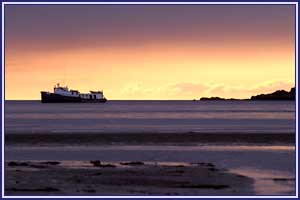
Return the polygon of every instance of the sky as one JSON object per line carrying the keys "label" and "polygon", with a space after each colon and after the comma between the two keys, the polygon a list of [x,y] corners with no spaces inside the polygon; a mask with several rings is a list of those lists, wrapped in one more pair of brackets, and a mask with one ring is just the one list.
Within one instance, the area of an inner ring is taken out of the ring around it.
{"label": "sky", "polygon": [[281,89],[289,90],[295,83],[295,11],[294,5],[5,5],[5,99],[40,99],[40,91],[52,91],[56,82],[85,93],[91,90],[103,90],[105,95],[108,99],[133,100],[139,99],[160,100],[169,100],[198,99],[202,97],[219,96],[227,98],[247,98],[260,93],[266,93]]}

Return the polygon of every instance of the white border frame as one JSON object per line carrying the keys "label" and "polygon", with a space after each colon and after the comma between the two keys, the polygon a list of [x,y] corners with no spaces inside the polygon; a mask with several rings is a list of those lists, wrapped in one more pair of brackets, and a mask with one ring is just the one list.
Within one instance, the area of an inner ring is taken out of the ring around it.
{"label": "white border frame", "polygon": [[[126,198],[168,198],[168,199],[175,198],[298,198],[298,119],[298,96],[299,92],[298,87],[298,54],[299,56],[298,47],[298,2],[2,2],[2,76],[2,128],[2,183],[2,198]],[[296,16],[295,25],[295,65],[296,81],[295,79],[296,93],[296,148],[295,146],[296,154],[296,185],[295,183],[296,191],[296,196],[230,196],[149,196],[84,196],[5,196],[4,193],[4,127],[4,105],[5,93],[4,89],[5,77],[4,75],[5,71],[5,57],[4,49],[5,51],[4,24],[5,22],[4,17],[5,5],[36,5],[34,4],[47,5],[295,5],[295,18]]]}

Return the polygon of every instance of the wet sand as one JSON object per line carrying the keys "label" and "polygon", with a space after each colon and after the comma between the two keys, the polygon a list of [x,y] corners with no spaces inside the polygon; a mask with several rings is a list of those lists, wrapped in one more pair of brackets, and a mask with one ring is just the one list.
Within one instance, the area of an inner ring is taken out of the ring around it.
{"label": "wet sand", "polygon": [[212,163],[181,163],[129,162],[112,162],[88,161],[7,161],[5,169],[5,195],[102,195],[202,195],[253,195],[253,179],[237,174],[231,173],[225,169],[219,169]]}
{"label": "wet sand", "polygon": [[293,145],[295,142],[295,133],[195,133],[191,132],[183,133],[126,133],[91,133],[86,132],[74,133],[55,132],[17,133],[13,133],[7,132],[5,135],[5,145],[34,145],[38,146],[55,144],[53,145],[66,145],[70,144],[75,145],[83,145],[88,144],[105,145],[128,144],[126,145],[154,144],[165,144],[188,145],[218,143],[225,144],[223,143],[232,144],[268,144],[272,145],[277,144],[289,144]]}
{"label": "wet sand", "polygon": [[[209,133],[165,133],[161,134],[155,133],[142,134],[132,133],[107,134],[103,133],[22,133],[5,133],[5,157],[6,161],[5,182],[6,195],[141,195],[258,195],[295,195],[295,134],[284,133],[280,134],[271,133],[267,134]],[[89,161],[95,159],[103,161],[107,167],[95,166]],[[140,161],[146,163],[143,165],[121,165],[125,161]],[[46,161],[59,162],[57,165],[48,163],[41,163]],[[197,166],[189,163],[207,163]],[[9,164],[12,160],[18,164]]]}
{"label": "wet sand", "polygon": [[[5,107],[5,147],[4,158],[6,162],[5,173],[5,195],[12,195],[199,195],[296,195],[295,118],[295,106],[293,102],[232,102],[154,101],[110,101],[106,104],[68,104],[54,105],[31,101],[7,101]],[[119,162],[140,161],[146,164],[125,165]],[[197,166],[189,163],[207,163]],[[91,160],[100,160],[104,163],[91,162]]]}

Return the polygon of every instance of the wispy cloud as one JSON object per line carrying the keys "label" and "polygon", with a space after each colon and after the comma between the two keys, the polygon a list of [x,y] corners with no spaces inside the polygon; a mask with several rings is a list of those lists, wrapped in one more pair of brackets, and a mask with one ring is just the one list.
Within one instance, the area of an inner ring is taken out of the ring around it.
{"label": "wispy cloud", "polygon": [[180,83],[171,83],[159,86],[160,87],[147,87],[141,82],[133,82],[128,84],[121,89],[122,96],[130,98],[135,98],[139,99],[139,97],[145,99],[152,99],[159,98],[163,96],[167,99],[192,99],[196,98],[197,99],[204,96],[219,96],[229,98],[229,97],[238,98],[248,98],[254,95],[262,93],[267,93],[282,89],[288,90],[295,85],[291,82],[272,81],[274,82],[266,82],[251,86],[246,87],[245,85],[226,85],[222,83],[203,84],[199,83],[190,83],[186,82]]}

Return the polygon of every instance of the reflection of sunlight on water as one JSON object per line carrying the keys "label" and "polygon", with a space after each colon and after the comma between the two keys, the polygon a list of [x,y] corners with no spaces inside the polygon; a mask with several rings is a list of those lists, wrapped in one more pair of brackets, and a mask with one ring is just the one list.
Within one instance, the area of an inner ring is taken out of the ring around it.
{"label": "reflection of sunlight on water", "polygon": [[63,166],[81,168],[92,167],[90,160],[98,159],[102,161],[113,162],[114,165],[119,165],[123,161],[142,161],[146,163],[151,160],[153,165],[160,164],[165,164],[184,165],[188,163],[199,162],[209,162],[214,164],[221,169],[225,168],[230,172],[246,176],[254,179],[255,181],[253,186],[254,190],[257,195],[295,195],[295,147],[287,145],[268,146],[258,145],[206,145],[204,144],[197,146],[159,145],[117,145],[100,145],[58,146],[37,146],[23,145],[25,146],[12,145],[5,146],[6,159],[17,160],[59,160]]}
{"label": "reflection of sunlight on water", "polygon": [[223,151],[234,151],[238,150],[239,151],[243,150],[247,151],[263,151],[267,150],[274,151],[280,150],[284,151],[288,151],[295,150],[295,147],[293,146],[287,145],[283,145],[279,146],[279,145],[266,146],[248,145],[237,145],[229,146],[225,145],[223,146],[219,145],[221,146],[206,146],[206,148],[204,148],[208,150]]}
{"label": "reflection of sunlight on water", "polygon": [[[138,145],[117,145],[119,146],[111,145],[103,145],[99,146],[91,145],[87,146],[83,145],[79,145],[75,146],[56,146],[56,148],[60,148],[66,150],[70,150],[74,149],[79,150],[82,148],[82,150],[140,150],[147,151],[145,150],[158,151],[168,150],[175,151],[218,151],[255,151],[294,151],[296,147],[289,145],[266,146],[250,145],[234,145],[230,146],[226,145],[213,145],[185,146],[179,145],[181,146],[175,145]],[[52,149],[54,146],[37,146],[39,147],[33,146],[10,146],[5,148],[14,149],[24,149],[22,150],[31,149],[31,150],[38,149],[36,150],[45,149]]]}
{"label": "reflection of sunlight on water", "polygon": [[254,188],[255,191],[257,195],[295,195],[295,176],[291,173],[284,172],[280,171],[270,170],[265,170],[249,168],[238,168],[236,169],[231,169],[230,172],[239,174],[250,177],[255,179]]}

